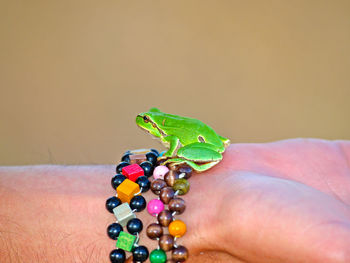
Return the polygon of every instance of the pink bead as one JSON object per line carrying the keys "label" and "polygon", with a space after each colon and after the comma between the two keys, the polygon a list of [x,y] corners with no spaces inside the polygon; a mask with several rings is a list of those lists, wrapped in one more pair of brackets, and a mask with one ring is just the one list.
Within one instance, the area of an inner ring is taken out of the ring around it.
{"label": "pink bead", "polygon": [[158,214],[164,210],[164,205],[162,201],[158,199],[153,199],[149,201],[147,207],[148,212],[153,216],[157,216]]}
{"label": "pink bead", "polygon": [[169,169],[166,166],[162,165],[161,166],[157,166],[154,170],[153,175],[154,179],[164,179],[165,174],[168,173]]}

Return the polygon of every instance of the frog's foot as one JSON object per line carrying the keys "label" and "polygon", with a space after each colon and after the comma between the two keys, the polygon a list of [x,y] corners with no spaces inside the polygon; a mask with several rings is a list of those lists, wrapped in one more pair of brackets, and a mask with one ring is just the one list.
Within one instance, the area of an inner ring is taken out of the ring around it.
{"label": "frog's foot", "polygon": [[163,165],[167,164],[171,167],[183,164],[186,164],[198,172],[202,172],[207,170],[216,165],[220,161],[213,161],[208,163],[198,164],[192,161],[179,158],[171,158],[173,159],[169,159],[164,162]]}
{"label": "frog's foot", "polygon": [[157,158],[157,161],[160,162],[164,161],[171,158],[172,157],[165,156],[161,156]]}
{"label": "frog's foot", "polygon": [[230,140],[227,138],[223,137],[219,135],[220,140],[224,143],[225,148],[229,146],[230,144]]}

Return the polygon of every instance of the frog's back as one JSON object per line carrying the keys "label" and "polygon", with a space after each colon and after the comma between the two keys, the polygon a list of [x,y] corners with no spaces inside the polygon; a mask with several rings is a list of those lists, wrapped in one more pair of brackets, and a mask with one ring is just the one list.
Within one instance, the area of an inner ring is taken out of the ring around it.
{"label": "frog's back", "polygon": [[203,142],[210,143],[219,147],[222,147],[222,150],[224,150],[224,144],[217,133],[209,126],[205,124],[201,121],[196,119],[169,114],[162,113],[160,114],[154,114],[154,117],[157,121],[159,128],[164,131],[168,135],[173,135],[179,138],[181,143],[185,145],[196,142]]}

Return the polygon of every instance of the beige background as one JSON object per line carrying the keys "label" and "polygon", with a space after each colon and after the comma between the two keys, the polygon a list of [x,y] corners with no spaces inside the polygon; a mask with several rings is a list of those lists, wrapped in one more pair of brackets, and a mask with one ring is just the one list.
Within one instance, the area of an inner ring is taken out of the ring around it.
{"label": "beige background", "polygon": [[350,139],[350,1],[310,1],[213,1],[136,1],[18,0],[0,0],[0,164],[7,165],[42,163],[61,163],[74,164],[115,162],[124,150],[140,147],[161,147],[133,123],[136,114],[155,106],[167,112],[199,118],[212,126],[221,134],[231,138],[233,142],[262,142],[293,137],[318,137],[330,139]]}

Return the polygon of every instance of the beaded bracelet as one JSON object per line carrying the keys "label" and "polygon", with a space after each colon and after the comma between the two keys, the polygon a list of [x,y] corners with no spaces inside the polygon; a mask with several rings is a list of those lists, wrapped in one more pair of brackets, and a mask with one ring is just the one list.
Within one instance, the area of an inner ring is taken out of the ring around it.
{"label": "beaded bracelet", "polygon": [[[169,166],[169,168],[163,165],[157,165],[157,159],[161,156],[156,149],[146,149],[126,151],[121,159],[121,163],[117,164],[116,173],[111,181],[112,188],[118,191],[116,195],[109,198],[106,202],[106,207],[109,212],[114,213],[117,221],[108,226],[107,233],[110,238],[117,241],[116,245],[117,249],[112,250],[110,254],[110,261],[113,263],[124,263],[126,259],[126,255],[125,251],[132,252],[132,257],[128,258],[134,262],[143,262],[150,258],[151,263],[159,263],[184,262],[188,257],[188,250],[183,246],[177,245],[176,240],[185,234],[186,230],[186,226],[184,222],[175,218],[175,215],[181,215],[185,210],[185,201],[177,196],[186,194],[189,190],[189,184],[187,179],[191,177],[192,169],[187,166],[181,166],[176,168]],[[140,194],[150,189],[159,197],[148,202],[147,209],[149,213],[157,218],[157,222],[149,225],[147,228],[147,237],[158,240],[158,248],[149,253],[148,249],[144,246],[139,246],[139,234],[143,228],[142,221],[136,217],[135,212],[143,211],[146,207],[146,200]],[[171,259],[167,259],[167,252],[171,252]],[[125,225],[129,233],[122,231]],[[147,179],[153,175],[152,179],[152,183]],[[164,209],[166,204],[169,209]],[[168,229],[168,231],[163,231],[163,228]]]}
{"label": "beaded bracelet", "polygon": [[[110,252],[110,261],[113,263],[124,263],[126,259],[126,255],[125,251],[132,252],[132,257],[134,262],[142,262],[146,261],[149,255],[148,249],[144,246],[139,246],[139,234],[143,228],[143,224],[141,220],[136,217],[135,212],[142,212],[146,207],[146,199],[140,194],[148,191],[150,187],[150,182],[148,179],[152,174],[159,154],[157,150],[153,149],[148,150],[142,149],[141,150],[127,151],[123,156],[120,163],[116,166],[116,175],[112,178],[111,183],[112,187],[117,191],[117,194],[107,199],[106,203],[106,207],[109,212],[114,214],[116,218],[116,222],[108,226],[107,231],[108,236],[113,240],[117,240],[116,245],[117,248]],[[122,230],[126,226],[128,233]]]}
{"label": "beaded bracelet", "polygon": [[[189,190],[189,184],[187,180],[192,175],[192,169],[187,166],[183,166],[176,169],[172,167],[169,168],[161,165],[155,168],[153,175],[153,180],[151,184],[151,188],[152,192],[158,195],[158,199],[154,199],[149,202],[147,208],[149,213],[157,218],[157,222],[150,224],[147,228],[147,236],[151,239],[158,240],[158,248],[154,250],[150,253],[150,259],[151,263],[180,262],[187,260],[189,253],[185,246],[178,246],[176,242],[176,238],[183,236],[186,232],[186,225],[182,220],[175,219],[175,215],[179,215],[183,213],[186,207],[184,199],[178,197],[178,195],[185,195]],[[166,252],[171,251],[171,259],[167,259]],[[169,209],[164,209],[166,204]],[[167,233],[162,228],[168,229]]]}

